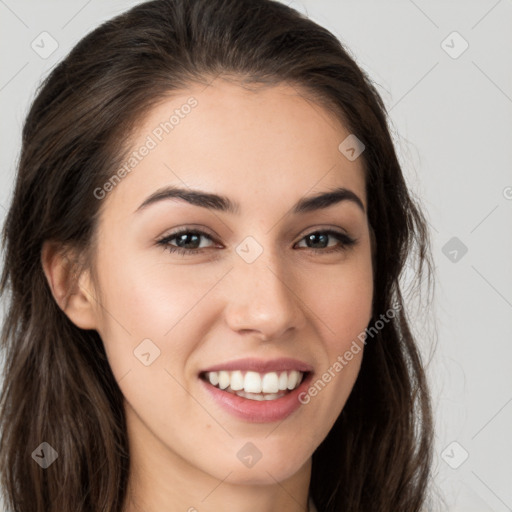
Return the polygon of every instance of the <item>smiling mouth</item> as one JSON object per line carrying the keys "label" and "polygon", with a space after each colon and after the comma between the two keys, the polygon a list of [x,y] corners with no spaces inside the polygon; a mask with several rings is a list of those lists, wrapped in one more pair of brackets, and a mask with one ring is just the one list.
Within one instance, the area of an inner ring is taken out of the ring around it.
{"label": "smiling mouth", "polygon": [[252,400],[260,401],[269,400],[276,400],[287,395],[298,387],[309,372],[304,372],[296,370],[292,370],[262,373],[251,371],[237,371],[221,371],[201,372],[200,378],[217,388],[223,391],[234,394],[240,397]]}

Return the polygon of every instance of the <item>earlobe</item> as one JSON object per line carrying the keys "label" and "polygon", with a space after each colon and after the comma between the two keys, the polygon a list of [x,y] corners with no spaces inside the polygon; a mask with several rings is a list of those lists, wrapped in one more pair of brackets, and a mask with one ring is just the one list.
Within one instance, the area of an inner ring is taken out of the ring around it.
{"label": "earlobe", "polygon": [[97,329],[97,322],[94,293],[86,270],[78,274],[78,266],[75,258],[69,255],[60,244],[47,240],[43,245],[41,253],[41,263],[51,292],[57,304],[73,323],[83,329]]}

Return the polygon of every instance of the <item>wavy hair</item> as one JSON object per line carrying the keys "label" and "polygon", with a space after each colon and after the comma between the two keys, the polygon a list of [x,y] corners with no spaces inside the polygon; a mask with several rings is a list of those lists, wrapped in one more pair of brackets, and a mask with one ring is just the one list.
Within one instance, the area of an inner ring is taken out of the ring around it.
{"label": "wavy hair", "polygon": [[[101,203],[93,194],[119,167],[129,149],[130,137],[143,115],[161,99],[194,83],[206,83],[221,74],[243,84],[290,84],[312,101],[332,113],[367,146],[361,157],[365,174],[369,222],[374,234],[374,292],[372,324],[397,302],[401,309],[366,346],[361,368],[351,395],[329,434],[314,453],[310,492],[320,512],[418,512],[428,496],[434,427],[424,365],[411,326],[399,281],[409,258],[414,252],[416,276],[432,273],[427,224],[418,202],[408,190],[390,134],[385,106],[374,85],[332,33],[293,9],[272,0],[153,0],[136,6],[103,24],[84,37],[42,82],[25,120],[14,192],[3,231],[4,264],[0,290],[8,305],[0,341],[5,363],[0,408],[0,473],[5,503],[14,512],[122,512],[130,467],[123,397],[110,368],[100,335],[94,330],[82,330],[72,323],[55,302],[41,266],[41,252],[44,241],[53,240],[84,255],[80,261],[68,260],[75,269],[91,268]],[[44,471],[31,459],[32,452],[44,441],[57,448],[59,460]]]}

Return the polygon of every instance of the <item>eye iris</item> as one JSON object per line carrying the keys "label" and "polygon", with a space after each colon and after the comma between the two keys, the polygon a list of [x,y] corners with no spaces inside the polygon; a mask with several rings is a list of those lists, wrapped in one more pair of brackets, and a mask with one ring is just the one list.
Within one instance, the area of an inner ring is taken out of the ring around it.
{"label": "eye iris", "polygon": [[190,244],[194,245],[192,246],[194,247],[184,247],[187,248],[197,248],[200,244],[200,235],[199,235],[192,233],[185,233],[178,235],[176,238],[177,245],[180,247],[188,246]]}
{"label": "eye iris", "polygon": [[328,242],[328,235],[326,234],[316,233],[312,233],[306,237],[307,243],[309,247],[316,248],[323,248],[327,246]]}

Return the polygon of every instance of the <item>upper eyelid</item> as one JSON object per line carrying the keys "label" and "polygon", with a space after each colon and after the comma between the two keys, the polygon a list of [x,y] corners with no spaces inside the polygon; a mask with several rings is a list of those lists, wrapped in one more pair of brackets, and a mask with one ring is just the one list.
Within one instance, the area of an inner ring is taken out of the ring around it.
{"label": "upper eyelid", "polygon": [[205,228],[201,227],[202,228],[190,227],[184,226],[186,227],[176,229],[176,230],[158,237],[158,240],[163,240],[175,237],[181,234],[188,233],[193,233],[197,234],[201,236],[206,236],[212,239],[216,239],[216,235],[211,233]]}

